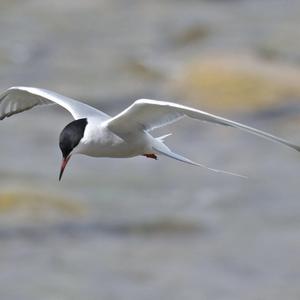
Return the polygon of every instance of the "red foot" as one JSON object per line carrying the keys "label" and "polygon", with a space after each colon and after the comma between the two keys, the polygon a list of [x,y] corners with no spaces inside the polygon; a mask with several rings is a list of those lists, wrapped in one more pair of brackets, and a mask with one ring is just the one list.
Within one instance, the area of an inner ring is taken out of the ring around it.
{"label": "red foot", "polygon": [[157,156],[154,154],[144,154],[142,155],[148,158],[151,158],[157,160]]}

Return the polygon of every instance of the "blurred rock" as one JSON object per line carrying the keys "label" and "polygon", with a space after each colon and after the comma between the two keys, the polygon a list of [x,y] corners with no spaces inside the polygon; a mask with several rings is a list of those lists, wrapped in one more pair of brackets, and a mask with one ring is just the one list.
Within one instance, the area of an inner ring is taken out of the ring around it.
{"label": "blurred rock", "polygon": [[197,24],[193,24],[186,28],[181,29],[170,35],[170,43],[173,47],[176,46],[185,46],[196,43],[197,42],[201,40],[203,40],[210,36],[211,32],[211,30],[208,26]]}
{"label": "blurred rock", "polygon": [[211,55],[200,59],[196,59],[182,67],[177,76],[171,84],[171,88],[176,95],[193,105],[222,111],[226,109],[240,111],[250,111],[268,108],[268,107],[300,98],[300,69],[296,67],[285,64],[273,62],[269,62],[253,57],[244,55],[236,56],[219,56]]}
{"label": "blurred rock", "polygon": [[50,194],[44,194],[39,192],[17,191],[9,191],[0,193],[0,206],[1,222],[6,224],[6,216],[8,216],[10,220],[12,216],[16,217],[15,224],[22,220],[30,221],[35,220],[43,221],[56,220],[61,217],[77,217],[82,215],[85,210],[83,206],[72,200]]}
{"label": "blurred rock", "polygon": [[122,71],[133,75],[140,80],[147,80],[150,85],[149,81],[157,81],[163,79],[164,79],[164,75],[162,71],[154,65],[149,63],[148,62],[141,58],[135,57],[131,57],[127,59],[127,60],[122,66]]}

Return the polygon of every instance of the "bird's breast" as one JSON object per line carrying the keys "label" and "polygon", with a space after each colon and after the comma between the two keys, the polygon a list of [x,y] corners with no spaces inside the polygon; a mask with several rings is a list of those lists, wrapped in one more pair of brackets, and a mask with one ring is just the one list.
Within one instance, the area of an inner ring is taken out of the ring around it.
{"label": "bird's breast", "polygon": [[78,152],[85,155],[96,157],[131,157],[142,154],[144,151],[145,145],[144,140],[140,138],[134,139],[127,141],[118,136],[105,127],[97,126],[93,126],[93,128],[87,128],[84,136],[78,147]]}

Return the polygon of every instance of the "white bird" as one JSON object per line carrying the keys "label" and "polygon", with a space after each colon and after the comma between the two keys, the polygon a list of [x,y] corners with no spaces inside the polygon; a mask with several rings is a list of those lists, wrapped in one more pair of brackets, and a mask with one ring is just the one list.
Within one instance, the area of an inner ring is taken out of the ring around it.
{"label": "white bird", "polygon": [[88,105],[78,101],[44,89],[29,87],[11,87],[0,95],[0,120],[32,108],[36,106],[56,103],[70,112],[75,120],[70,123],[62,130],[59,140],[59,144],[63,157],[59,177],[59,181],[69,160],[73,154],[82,154],[95,157],[108,157],[123,158],[143,155],[149,158],[157,159],[157,155],[163,155],[190,164],[206,168],[213,171],[239,176],[241,175],[225,171],[209,168],[204,165],[194,162],[180,155],[173,152],[164,144],[164,140],[168,135],[155,138],[149,132],[155,129],[174,122],[186,116],[191,118],[237,128],[270,140],[283,144],[300,152],[300,146],[291,143],[285,140],[265,132],[203,111],[178,104],[168,102],[144,99],[138,100],[116,116],[112,117]]}

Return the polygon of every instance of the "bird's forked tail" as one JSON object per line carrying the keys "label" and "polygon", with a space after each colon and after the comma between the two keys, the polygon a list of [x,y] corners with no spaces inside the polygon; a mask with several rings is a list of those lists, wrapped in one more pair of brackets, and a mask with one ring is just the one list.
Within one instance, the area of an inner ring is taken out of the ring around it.
{"label": "bird's forked tail", "polygon": [[242,175],[235,173],[223,170],[216,169],[208,167],[205,165],[198,163],[194,162],[191,160],[173,152],[164,144],[163,143],[159,143],[154,146],[152,146],[153,150],[159,154],[161,154],[179,161],[192,165],[202,167],[211,171],[239,177],[243,178],[247,178],[247,176]]}

